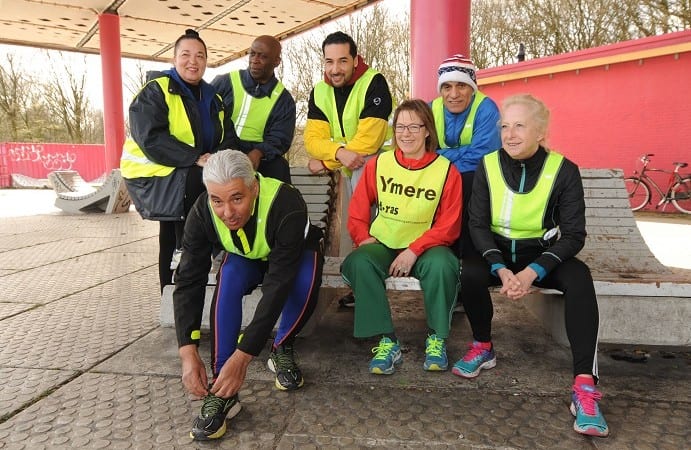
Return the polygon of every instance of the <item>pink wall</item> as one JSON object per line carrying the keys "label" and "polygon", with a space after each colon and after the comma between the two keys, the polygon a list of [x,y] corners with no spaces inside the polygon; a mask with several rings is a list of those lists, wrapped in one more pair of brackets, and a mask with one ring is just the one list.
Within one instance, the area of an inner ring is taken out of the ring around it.
{"label": "pink wall", "polygon": [[[582,167],[621,168],[628,175],[636,166],[638,155],[654,152],[651,167],[671,169],[674,161],[691,162],[691,30],[607,46],[480,71],[478,74],[480,89],[500,104],[505,97],[515,93],[530,93],[543,100],[551,110],[552,116],[548,140],[550,146],[564,154]],[[666,187],[667,175],[653,176]],[[685,168],[682,172],[691,172],[691,168]]]}
{"label": "pink wall", "polygon": [[39,179],[46,179],[48,173],[55,170],[77,170],[86,181],[91,181],[102,175],[105,171],[105,165],[104,146],[96,144],[91,145],[23,143],[0,143],[0,187],[6,187],[10,186],[9,174],[16,173]]}

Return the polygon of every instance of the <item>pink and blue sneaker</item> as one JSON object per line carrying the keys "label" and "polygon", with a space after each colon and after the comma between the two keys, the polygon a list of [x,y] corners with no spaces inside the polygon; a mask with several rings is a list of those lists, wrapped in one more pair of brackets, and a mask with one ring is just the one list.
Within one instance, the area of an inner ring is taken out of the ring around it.
{"label": "pink and blue sneaker", "polygon": [[598,403],[602,396],[600,392],[596,390],[595,386],[588,384],[581,383],[573,385],[572,402],[570,406],[570,410],[575,419],[573,427],[576,432],[586,435],[600,437],[605,437],[609,435],[609,429],[602,413],[599,408]]}
{"label": "pink and blue sneaker", "polygon": [[490,369],[496,366],[496,356],[491,342],[481,342],[475,341],[469,345],[469,350],[462,359],[457,362],[452,369],[452,373],[463,378],[472,378],[477,377],[482,369]]}

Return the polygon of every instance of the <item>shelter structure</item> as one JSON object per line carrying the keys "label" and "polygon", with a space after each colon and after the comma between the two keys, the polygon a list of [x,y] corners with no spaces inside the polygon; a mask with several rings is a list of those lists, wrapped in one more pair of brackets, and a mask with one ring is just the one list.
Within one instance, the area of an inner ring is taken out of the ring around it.
{"label": "shelter structure", "polygon": [[[157,0],[151,1],[129,0],[53,0],[49,2],[30,0],[3,0],[0,22],[0,43],[96,54],[100,54],[102,61],[106,158],[106,171],[118,167],[124,137],[124,116],[122,105],[121,57],[167,62],[172,59],[174,42],[185,28],[193,28],[203,33],[209,54],[208,65],[213,68],[246,55],[252,42],[257,36],[267,34],[283,40],[381,0],[238,0],[232,1],[198,0],[192,2],[181,0]],[[413,47],[413,57],[421,60],[420,71],[414,73],[414,86],[435,86],[436,64],[450,53],[469,52],[470,0],[411,0],[411,33],[416,43]]]}

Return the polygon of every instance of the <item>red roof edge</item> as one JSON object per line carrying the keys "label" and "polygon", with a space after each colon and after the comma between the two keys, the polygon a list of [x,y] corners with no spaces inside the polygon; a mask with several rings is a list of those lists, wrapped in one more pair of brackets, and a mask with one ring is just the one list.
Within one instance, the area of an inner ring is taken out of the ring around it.
{"label": "red roof edge", "polygon": [[567,64],[571,65],[575,63],[601,58],[605,58],[648,50],[660,49],[681,44],[691,43],[691,30],[676,32],[626,41],[562,54],[545,57],[479,70],[477,74],[479,79],[509,74],[515,72],[521,72],[532,71]]}

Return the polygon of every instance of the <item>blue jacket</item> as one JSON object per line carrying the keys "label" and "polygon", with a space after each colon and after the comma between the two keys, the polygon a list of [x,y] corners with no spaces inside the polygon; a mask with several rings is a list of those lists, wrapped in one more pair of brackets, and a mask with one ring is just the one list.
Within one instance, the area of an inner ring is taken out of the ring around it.
{"label": "blue jacket", "polygon": [[460,135],[470,111],[470,106],[460,113],[451,113],[444,107],[445,131],[445,136],[439,136],[439,140],[444,141],[449,148],[438,149],[437,153],[449,159],[461,173],[468,172],[474,172],[483,156],[488,153],[501,148],[501,140],[498,125],[500,118],[498,107],[492,99],[486,97],[480,104],[476,113],[472,139],[470,144],[465,146],[458,146]]}

